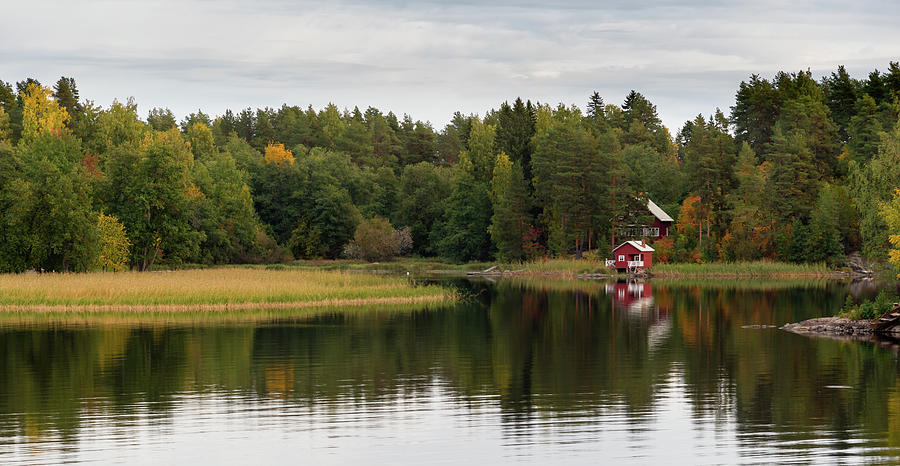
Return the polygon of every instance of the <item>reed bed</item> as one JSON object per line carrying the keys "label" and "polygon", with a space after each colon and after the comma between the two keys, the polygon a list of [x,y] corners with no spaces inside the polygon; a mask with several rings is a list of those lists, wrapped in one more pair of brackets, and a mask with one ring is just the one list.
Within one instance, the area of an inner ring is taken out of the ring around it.
{"label": "reed bed", "polygon": [[145,307],[139,312],[127,312],[103,310],[96,308],[89,310],[74,308],[43,310],[24,310],[0,312],[0,327],[43,326],[51,326],[63,328],[122,325],[130,327],[136,325],[160,326],[225,325],[252,323],[292,322],[301,323],[317,317],[339,314],[348,319],[359,317],[374,318],[387,318],[394,315],[414,312],[439,310],[452,304],[446,302],[432,303],[415,300],[404,302],[394,302],[379,304],[364,304],[354,303],[350,312],[347,304],[329,304],[321,303],[315,306],[295,307],[255,307],[244,309],[201,310],[196,308],[182,308],[175,310],[156,307],[149,308]]}
{"label": "reed bed", "polygon": [[561,258],[557,259],[542,258],[519,264],[508,264],[503,267],[506,270],[514,270],[519,271],[523,275],[540,275],[555,276],[563,278],[573,278],[580,274],[608,274],[615,275],[616,271],[605,266],[605,262],[596,261],[585,259],[578,260]]}
{"label": "reed bed", "polygon": [[292,307],[341,305],[355,306],[410,302],[441,302],[454,299],[453,293],[436,286],[414,286],[404,277],[392,277],[334,271],[290,270],[268,270],[235,268],[140,273],[38,274],[0,275],[0,312],[26,309],[102,311],[124,312],[155,307],[168,310],[196,310],[200,311],[237,310],[265,307],[280,309]]}

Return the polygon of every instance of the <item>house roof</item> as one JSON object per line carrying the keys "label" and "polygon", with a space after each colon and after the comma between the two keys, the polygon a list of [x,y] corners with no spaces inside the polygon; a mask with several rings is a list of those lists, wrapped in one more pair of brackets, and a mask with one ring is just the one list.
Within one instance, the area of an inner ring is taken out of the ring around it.
{"label": "house roof", "polygon": [[642,243],[638,241],[626,241],[618,246],[612,250],[613,252],[622,247],[628,244],[632,246],[641,252],[651,252],[655,251],[653,248],[646,244],[646,243],[642,245]]}
{"label": "house roof", "polygon": [[651,200],[649,198],[647,206],[650,211],[658,220],[668,222],[675,222],[670,216]]}

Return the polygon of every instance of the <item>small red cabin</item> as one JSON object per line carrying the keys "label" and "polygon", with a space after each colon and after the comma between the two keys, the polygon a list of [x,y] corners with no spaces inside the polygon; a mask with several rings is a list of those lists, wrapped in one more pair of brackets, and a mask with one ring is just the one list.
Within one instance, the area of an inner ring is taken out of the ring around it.
{"label": "small red cabin", "polygon": [[652,265],[652,255],[655,250],[643,241],[626,241],[612,250],[613,258],[609,261],[611,266],[621,271],[638,268],[641,269],[650,268]]}

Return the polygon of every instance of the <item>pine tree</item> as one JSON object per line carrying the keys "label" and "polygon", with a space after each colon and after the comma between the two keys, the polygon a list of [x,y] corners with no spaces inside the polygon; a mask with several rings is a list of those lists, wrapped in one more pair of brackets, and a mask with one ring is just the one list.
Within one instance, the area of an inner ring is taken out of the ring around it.
{"label": "pine tree", "polygon": [[855,114],[850,118],[848,132],[849,137],[848,145],[854,159],[860,163],[864,163],[870,160],[877,152],[882,129],[875,100],[866,93],[855,102]]}
{"label": "pine tree", "polygon": [[501,152],[498,156],[493,172],[493,177],[491,185],[491,198],[493,209],[493,214],[489,231],[497,250],[498,260],[516,261],[524,259],[523,238],[531,226],[529,215],[531,204],[521,167],[513,163],[505,153]]}

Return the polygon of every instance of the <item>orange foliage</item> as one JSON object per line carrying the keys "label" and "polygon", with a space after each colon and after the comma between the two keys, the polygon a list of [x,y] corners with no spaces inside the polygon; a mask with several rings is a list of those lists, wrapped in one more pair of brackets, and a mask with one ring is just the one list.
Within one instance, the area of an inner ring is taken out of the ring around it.
{"label": "orange foliage", "polygon": [[674,250],[674,242],[669,236],[655,240],[653,246],[656,252],[654,258],[654,262],[663,263],[667,263],[672,257]]}
{"label": "orange foliage", "polygon": [[278,143],[280,144],[269,143],[265,149],[265,154],[264,159],[266,163],[284,164],[293,165],[295,159],[294,158],[290,150],[285,149],[284,144]]}
{"label": "orange foliage", "polygon": [[700,227],[703,216],[701,201],[700,196],[693,196],[686,198],[683,202],[682,207],[676,224],[676,228],[679,233],[687,236],[694,232]]}

